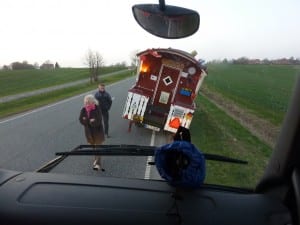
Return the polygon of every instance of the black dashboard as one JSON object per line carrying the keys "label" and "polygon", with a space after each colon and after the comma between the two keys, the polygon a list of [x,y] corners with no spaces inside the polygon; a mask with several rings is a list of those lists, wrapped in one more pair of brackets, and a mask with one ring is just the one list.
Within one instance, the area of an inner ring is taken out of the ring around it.
{"label": "black dashboard", "polygon": [[87,224],[190,224],[224,225],[247,224],[251,225],[276,224],[292,224],[289,210],[278,200],[266,195],[245,191],[206,185],[197,189],[176,189],[162,181],[101,177],[95,177],[61,174],[29,172],[25,173],[4,170],[0,170],[0,224]]}

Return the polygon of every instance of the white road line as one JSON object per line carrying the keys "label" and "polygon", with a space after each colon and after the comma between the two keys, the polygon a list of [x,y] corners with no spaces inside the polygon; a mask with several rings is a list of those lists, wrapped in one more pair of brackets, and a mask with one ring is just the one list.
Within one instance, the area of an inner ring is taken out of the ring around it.
{"label": "white road line", "polygon": [[[153,161],[153,157],[152,156],[148,156],[146,162],[146,167],[145,172],[144,179],[150,179],[151,165],[148,165],[150,164],[148,163]],[[150,146],[154,146],[155,140],[155,131],[152,131],[151,139],[150,144]]]}

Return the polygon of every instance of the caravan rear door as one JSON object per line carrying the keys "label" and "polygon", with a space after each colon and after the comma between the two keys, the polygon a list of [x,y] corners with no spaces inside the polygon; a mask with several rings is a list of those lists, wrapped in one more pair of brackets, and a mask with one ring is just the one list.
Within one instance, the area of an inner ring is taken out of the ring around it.
{"label": "caravan rear door", "polygon": [[180,69],[171,67],[162,64],[162,68],[160,73],[159,80],[158,80],[154,94],[153,101],[153,105],[158,106],[163,109],[164,109],[169,112],[170,105],[174,97],[178,83],[180,75]]}

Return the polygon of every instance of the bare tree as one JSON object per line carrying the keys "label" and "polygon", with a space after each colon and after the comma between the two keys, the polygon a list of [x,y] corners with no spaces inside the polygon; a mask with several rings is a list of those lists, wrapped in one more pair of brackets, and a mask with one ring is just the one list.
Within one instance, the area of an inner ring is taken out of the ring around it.
{"label": "bare tree", "polygon": [[33,65],[35,69],[39,69],[39,65],[36,61]]}
{"label": "bare tree", "polygon": [[130,55],[131,65],[129,65],[133,68],[136,68],[137,66],[137,60],[138,62],[137,54],[139,51],[140,50],[135,50],[133,51],[132,51]]}
{"label": "bare tree", "polygon": [[55,69],[59,69],[60,67],[60,66],[57,61],[55,64]]}
{"label": "bare tree", "polygon": [[90,74],[90,83],[94,82],[93,81],[95,64],[95,59],[92,51],[89,49],[85,57],[86,64],[88,65]]}
{"label": "bare tree", "polygon": [[100,68],[104,65],[104,61],[102,56],[101,56],[99,52],[95,52],[95,60],[96,64],[95,71],[95,75],[94,80],[95,82],[98,81],[98,77],[100,74]]}
{"label": "bare tree", "polygon": [[101,56],[99,52],[93,52],[93,51],[89,49],[85,57],[86,62],[89,68],[90,76],[90,81],[91,83],[99,81],[98,80],[98,75],[100,75],[100,68],[104,65],[104,61],[102,56]]}

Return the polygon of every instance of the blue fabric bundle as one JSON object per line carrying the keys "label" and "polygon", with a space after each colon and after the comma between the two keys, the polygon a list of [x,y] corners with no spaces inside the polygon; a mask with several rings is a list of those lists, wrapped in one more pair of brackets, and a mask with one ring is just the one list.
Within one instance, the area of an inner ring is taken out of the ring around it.
{"label": "blue fabric bundle", "polygon": [[191,143],[188,141],[174,141],[173,143],[162,146],[156,149],[155,154],[155,164],[160,175],[163,178],[170,184],[173,186],[178,187],[196,188],[201,186],[205,178],[205,158],[201,152]]}

